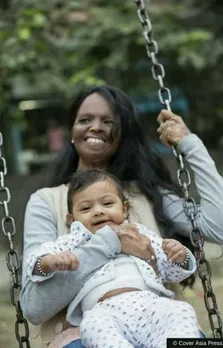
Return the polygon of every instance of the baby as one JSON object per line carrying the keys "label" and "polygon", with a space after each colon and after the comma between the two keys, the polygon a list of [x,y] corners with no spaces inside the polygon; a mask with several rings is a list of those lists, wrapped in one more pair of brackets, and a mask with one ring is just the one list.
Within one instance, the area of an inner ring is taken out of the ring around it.
{"label": "baby", "polygon": [[[103,347],[118,348],[137,347],[166,348],[166,338],[200,338],[198,324],[195,312],[188,303],[173,300],[174,294],[164,286],[165,281],[180,282],[196,271],[196,263],[193,254],[179,242],[173,239],[163,239],[141,224],[135,224],[139,232],[150,240],[154,253],[149,259],[144,260],[134,256],[129,256],[121,253],[107,263],[88,277],[85,283],[68,307],[67,314],[67,321],[74,326],[80,325],[81,336],[83,343],[86,347]],[[93,169],[82,171],[77,171],[71,180],[68,192],[68,211],[67,220],[71,226],[71,233],[58,238],[55,242],[45,243],[26,259],[29,278],[36,282],[41,278],[47,279],[54,276],[55,272],[62,271],[78,271],[79,263],[74,251],[82,244],[87,244],[94,234],[100,234],[101,229],[110,229],[115,232],[119,230],[118,227],[127,221],[129,205],[119,181],[110,174],[102,170]],[[100,244],[97,250],[100,254]]]}

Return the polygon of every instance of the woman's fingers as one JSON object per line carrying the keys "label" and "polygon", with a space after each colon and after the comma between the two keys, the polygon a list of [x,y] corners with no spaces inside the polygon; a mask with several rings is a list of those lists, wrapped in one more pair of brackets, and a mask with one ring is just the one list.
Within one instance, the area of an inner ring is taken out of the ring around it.
{"label": "woman's fingers", "polygon": [[129,236],[131,238],[135,238],[140,234],[138,229],[136,225],[134,224],[129,224],[125,223],[120,225],[119,230],[117,234],[119,236]]}
{"label": "woman's fingers", "polygon": [[161,133],[159,139],[160,137],[160,139],[163,143],[164,144],[168,147],[171,147],[172,143],[171,142],[171,133],[166,131],[168,130],[166,129],[164,129]]}
{"label": "woman's fingers", "polygon": [[158,133],[161,134],[169,127],[169,128],[174,125],[175,122],[172,120],[168,120],[170,121],[166,121],[165,123],[160,124],[159,128],[157,130]]}
{"label": "woman's fingers", "polygon": [[124,223],[120,225],[120,230],[122,230],[128,232],[129,230],[130,234],[132,232],[137,234],[138,233],[139,235],[139,231],[136,225],[134,224],[128,223]]}
{"label": "woman's fingers", "polygon": [[160,135],[160,139],[166,146],[177,145],[178,145],[181,140],[182,140],[184,136],[190,134],[190,131],[180,116],[178,116],[169,111],[165,110],[162,110],[157,119],[160,125],[157,130]]}
{"label": "woman's fingers", "polygon": [[123,234],[121,235],[127,234],[131,234],[131,235],[139,233],[137,226],[135,224],[127,223],[123,223],[119,225],[113,224],[109,224],[109,225],[118,235]]}
{"label": "woman's fingers", "polygon": [[160,135],[160,139],[166,146],[170,147],[176,140],[174,137],[176,130],[177,129],[173,127],[176,125],[175,121],[171,120],[170,120],[163,123],[159,126],[158,130],[157,130]]}
{"label": "woman's fingers", "polygon": [[181,118],[181,117],[177,115],[170,111],[163,109],[158,116],[157,120],[159,124],[161,124],[169,120],[173,120],[177,122],[179,122]]}
{"label": "woman's fingers", "polygon": [[124,232],[119,234],[119,238],[122,246],[122,252],[125,254],[135,256],[141,258],[145,260],[149,260],[153,254],[154,256],[155,254],[154,250],[151,245],[151,241],[145,236],[141,234],[136,234],[135,232],[131,233],[130,234],[130,230],[128,233]]}
{"label": "woman's fingers", "polygon": [[134,256],[139,257],[145,260],[149,260],[151,257],[155,255],[154,249],[152,248],[150,239],[148,238],[144,235],[140,233],[136,225],[134,224],[128,223],[124,223],[119,226],[119,231],[117,232],[117,236],[119,237],[122,247],[122,252],[125,254]]}

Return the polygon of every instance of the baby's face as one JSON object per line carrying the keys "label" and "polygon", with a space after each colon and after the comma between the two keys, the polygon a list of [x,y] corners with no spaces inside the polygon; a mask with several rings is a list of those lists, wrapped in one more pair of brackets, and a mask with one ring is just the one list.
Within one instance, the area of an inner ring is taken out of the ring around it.
{"label": "baby's face", "polygon": [[73,208],[72,213],[75,221],[80,221],[90,232],[95,233],[99,229],[106,225],[112,224],[121,224],[126,217],[127,211],[126,204],[123,204],[119,196],[118,191],[114,183],[110,179],[105,181],[100,181],[93,184],[88,187],[80,192],[76,192],[73,197]]}

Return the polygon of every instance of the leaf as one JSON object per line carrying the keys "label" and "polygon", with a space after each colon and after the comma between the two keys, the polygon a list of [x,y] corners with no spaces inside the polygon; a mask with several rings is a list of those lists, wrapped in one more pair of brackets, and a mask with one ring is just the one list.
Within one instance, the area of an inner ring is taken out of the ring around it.
{"label": "leaf", "polygon": [[41,28],[45,26],[47,20],[46,16],[42,13],[38,13],[36,14],[35,14],[33,18],[33,22],[32,25],[37,28]]}
{"label": "leaf", "polygon": [[27,27],[23,27],[21,28],[20,28],[18,32],[18,36],[20,39],[25,41],[29,39],[31,35],[31,32],[29,28]]}

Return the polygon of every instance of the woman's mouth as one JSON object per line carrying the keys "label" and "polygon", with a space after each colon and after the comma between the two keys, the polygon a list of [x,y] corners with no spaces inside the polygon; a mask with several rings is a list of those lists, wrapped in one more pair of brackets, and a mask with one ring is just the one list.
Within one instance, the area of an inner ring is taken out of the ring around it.
{"label": "woman's mouth", "polygon": [[96,138],[90,137],[86,139],[86,142],[94,144],[106,143],[105,142],[103,139],[99,138]]}

